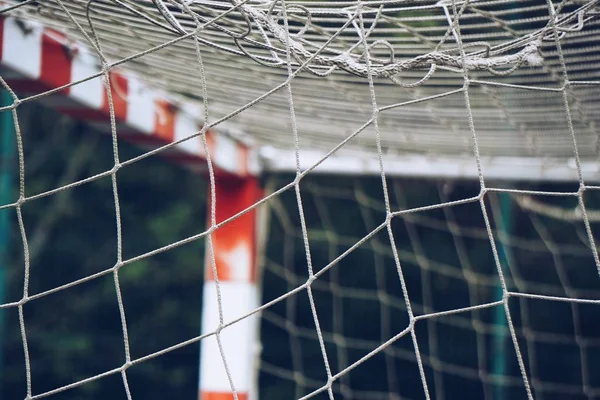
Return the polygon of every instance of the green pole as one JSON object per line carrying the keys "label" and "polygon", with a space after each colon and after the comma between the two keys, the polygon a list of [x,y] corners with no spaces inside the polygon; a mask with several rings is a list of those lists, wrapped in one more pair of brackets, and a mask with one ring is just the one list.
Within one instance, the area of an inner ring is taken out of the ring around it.
{"label": "green pole", "polygon": [[[0,113],[0,134],[1,138],[0,157],[0,205],[8,204],[14,201],[12,197],[12,173],[15,156],[15,135],[13,118],[11,111],[5,111]],[[3,304],[5,300],[5,279],[8,266],[10,243],[10,217],[12,213],[12,208],[0,210],[0,304]],[[0,310],[0,398],[2,395],[2,381],[3,371],[5,338],[4,319],[4,309]],[[7,91],[2,90],[0,96],[2,106],[8,105],[12,103],[12,97]]]}
{"label": "green pole", "polygon": [[[495,307],[495,324],[496,328],[493,340],[492,358],[494,375],[501,376],[506,375],[507,364],[508,326],[504,307]],[[500,218],[498,230],[501,235],[505,237],[510,234],[512,226],[512,201],[509,193],[499,193],[499,204]],[[508,255],[510,251],[503,241],[497,239],[497,249],[500,263],[502,270],[506,273],[508,269]],[[507,399],[505,391],[505,386],[499,381],[494,387],[494,399],[499,400]],[[497,288],[497,293],[496,298],[502,298],[503,294],[503,290],[500,283]]]}

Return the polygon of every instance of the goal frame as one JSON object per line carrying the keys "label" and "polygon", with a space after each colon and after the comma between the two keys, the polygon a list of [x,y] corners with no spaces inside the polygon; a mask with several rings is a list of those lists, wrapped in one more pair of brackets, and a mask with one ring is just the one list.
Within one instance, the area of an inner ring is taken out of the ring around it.
{"label": "goal frame", "polygon": [[[111,90],[119,137],[150,152],[159,149],[163,158],[205,175],[212,169],[214,180],[207,196],[219,202],[209,201],[207,229],[211,232],[206,241],[205,276],[202,316],[200,375],[199,400],[214,400],[232,398],[232,385],[238,400],[254,399],[256,376],[252,366],[260,348],[256,344],[258,332],[257,320],[246,319],[228,329],[222,316],[241,317],[259,306],[256,278],[257,242],[257,211],[253,210],[236,216],[262,198],[255,152],[248,142],[235,138],[236,133],[225,126],[204,132],[209,154],[205,153],[202,135],[201,108],[196,104],[147,86],[134,76],[118,69],[111,70],[109,84],[103,81],[100,60],[89,47],[37,22],[0,15],[0,76],[8,89],[21,94],[19,104],[0,107],[5,113],[24,102],[34,101],[84,122],[104,133],[111,134],[110,115],[107,91]],[[235,348],[239,359],[229,361],[227,368],[211,365],[210,355],[220,350],[215,337],[222,341],[222,348]],[[224,301],[226,310],[220,309],[217,295],[221,297],[239,300],[240,293],[247,295],[244,301]],[[248,338],[246,346],[239,346],[239,336]],[[217,322],[217,328],[209,330],[207,325]],[[232,373],[234,382],[228,381]],[[222,224],[233,217],[234,221]],[[214,272],[219,277],[217,285]]]}
{"label": "goal frame", "polygon": [[[14,17],[0,16],[0,68],[9,87],[24,95],[20,102],[35,101],[87,123],[105,132],[110,132],[107,98],[101,75],[100,60],[88,46],[37,22]],[[206,158],[200,135],[202,124],[202,106],[183,98],[149,87],[134,75],[124,72],[116,62],[111,71],[111,81],[118,132],[121,138],[150,151],[161,149],[161,155],[198,172],[207,173]],[[296,172],[295,151],[279,149],[269,146],[257,147],[249,135],[226,123],[221,123],[218,127],[210,129],[205,133],[215,174],[239,178],[257,176],[264,172]],[[494,180],[573,181],[578,179],[577,163],[574,157],[567,160],[549,157],[501,156],[481,156],[481,166],[487,179]],[[472,155],[442,155],[387,153],[382,155],[387,175],[392,176],[466,178],[478,178],[478,171]],[[300,169],[322,174],[379,175],[380,171],[378,158],[369,155],[335,148],[328,152],[302,148],[299,155]],[[580,160],[581,171],[589,182],[600,181],[600,173],[596,160]],[[120,98],[124,93],[128,99]],[[1,107],[6,110],[12,107]]]}

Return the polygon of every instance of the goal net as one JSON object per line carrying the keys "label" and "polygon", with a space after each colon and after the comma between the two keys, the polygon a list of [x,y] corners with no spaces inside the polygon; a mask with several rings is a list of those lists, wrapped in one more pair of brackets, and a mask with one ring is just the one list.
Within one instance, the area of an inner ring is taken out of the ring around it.
{"label": "goal net", "polygon": [[[428,181],[392,179],[389,184],[391,203],[399,210],[422,209],[417,213],[405,213],[391,223],[398,254],[393,254],[386,231],[373,232],[385,214],[385,205],[378,197],[374,178],[339,180],[333,187],[327,177],[306,181],[303,193],[312,254],[315,264],[327,266],[341,255],[345,256],[314,282],[315,302],[320,317],[323,340],[333,371],[340,375],[333,386],[335,395],[341,398],[372,399],[424,398],[420,362],[431,398],[513,399],[527,398],[519,363],[525,366],[533,398],[593,398],[597,396],[594,353],[599,344],[593,332],[598,328],[596,270],[582,219],[578,212],[576,199],[500,195],[493,193],[485,200],[507,290],[511,295],[508,305],[520,354],[516,354],[502,308],[491,306],[502,301],[502,292],[487,229],[477,201],[439,208],[435,204],[459,201],[479,191],[475,182]],[[296,296],[263,312],[262,338],[267,344],[282,340],[289,348],[263,346],[262,373],[265,393],[292,393],[296,399],[323,387],[327,379],[325,369],[312,367],[320,360],[318,336],[311,318],[308,299]],[[293,198],[282,196],[274,202],[271,237],[279,249],[268,252],[263,281],[265,300],[281,295],[307,280],[298,218],[289,210],[296,206]],[[396,277],[395,258],[401,263],[411,308],[416,315],[432,315],[414,326],[419,353],[405,328],[410,324],[401,284]],[[564,190],[565,185],[536,185],[537,190]],[[585,274],[581,269],[582,264],[591,266]]]}
{"label": "goal net", "polygon": [[[201,343],[200,396],[201,400],[309,398],[328,399],[591,399],[600,398],[599,350],[600,262],[595,236],[598,222],[600,89],[600,12],[596,1],[420,0],[319,1],[205,0],[62,0],[46,1],[1,1],[2,39],[0,49],[4,123],[3,146],[14,160],[15,196],[3,196],[0,211],[13,220],[19,249],[6,264],[9,278],[24,282],[16,299],[2,299],[3,319],[18,339],[5,341],[5,385],[29,399],[87,397],[113,395],[129,399],[152,396],[145,381],[159,360]],[[170,276],[153,270],[169,262],[174,274],[184,274],[194,256],[172,254],[200,242],[206,251],[193,262],[205,269],[201,334],[169,336],[168,345],[146,345],[163,330],[134,315],[160,321],[165,315],[128,307],[127,299],[150,292],[172,311],[177,289],[161,292],[138,282],[151,275],[162,285]],[[70,334],[44,335],[46,317],[27,309],[62,295],[75,315],[86,315],[88,302],[116,301],[120,358],[111,364],[102,357],[112,346]],[[105,242],[84,235],[51,245],[61,250],[50,266],[72,258],[84,247],[91,253],[62,278],[35,270],[46,268],[43,256],[34,257],[56,215],[77,215],[72,202],[80,189],[85,203],[97,205],[81,214],[93,220],[69,219],[74,233],[87,224],[101,231],[108,223],[115,237]],[[105,151],[87,134],[66,152],[64,177],[46,181],[38,177],[59,173],[34,167],[36,156],[54,148],[40,143],[51,125],[53,134],[76,129],[55,114],[43,121],[37,103],[82,121],[85,130],[104,131]],[[43,357],[44,349],[59,347],[90,355],[88,367],[77,370]],[[160,186],[176,206],[162,219],[144,214],[145,200]],[[202,185],[182,171],[155,169],[165,158],[207,177]],[[205,190],[206,215],[199,219],[190,187],[192,182]],[[63,205],[37,212],[36,204],[50,198]],[[80,166],[96,156],[103,159],[87,170]],[[149,186],[125,176],[145,176]],[[128,237],[127,224],[141,227]],[[37,275],[46,277],[45,285],[34,284]]]}

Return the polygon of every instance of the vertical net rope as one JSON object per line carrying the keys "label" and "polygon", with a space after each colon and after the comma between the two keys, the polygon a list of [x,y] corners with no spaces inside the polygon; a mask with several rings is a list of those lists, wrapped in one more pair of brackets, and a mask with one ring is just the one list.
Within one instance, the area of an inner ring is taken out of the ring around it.
{"label": "vertical net rope", "polygon": [[[42,23],[65,35],[57,39],[83,41],[100,63],[99,72],[67,87],[100,78],[108,88],[113,70],[121,69],[177,96],[194,99],[203,107],[203,128],[183,139],[127,160],[119,158],[119,131],[114,108],[118,91],[106,90],[114,157],[111,170],[41,193],[28,193],[18,106],[50,95],[57,89],[20,98],[2,78],[1,82],[14,101],[1,111],[12,113],[18,146],[19,198],[0,207],[16,211],[23,248],[25,277],[22,299],[1,306],[18,309],[26,369],[28,400],[46,397],[120,373],[126,397],[130,399],[128,368],[215,335],[234,398],[238,396],[219,337],[222,330],[260,311],[267,323],[282,330],[290,350],[284,361],[270,361],[268,328],[263,328],[262,374],[292,382],[278,398],[446,398],[466,381],[475,383],[485,399],[500,385],[524,398],[599,397],[600,386],[590,352],[598,351],[598,341],[590,337],[588,308],[600,305],[599,289],[585,291],[572,281],[573,267],[592,271],[597,282],[600,265],[593,229],[596,213],[588,210],[599,187],[589,183],[583,163],[598,159],[598,21],[597,1],[415,1],[313,2],[251,1],[52,1],[4,1],[3,15]],[[131,258],[123,258],[118,174],[121,169],[187,141],[201,138],[213,195],[216,178],[206,132],[221,129],[240,140],[255,141],[265,172],[285,154],[292,156],[289,179],[274,178],[271,192],[251,208],[267,206],[283,235],[270,235],[266,250],[283,253],[266,257],[263,306],[235,320],[224,321],[211,236],[222,224],[215,220],[216,200],[212,199],[210,227],[185,239]],[[34,392],[24,304],[106,275],[112,275],[120,312],[125,360],[112,370],[42,393]],[[196,240],[206,240],[217,288],[220,323],[215,331],[135,359],[130,356],[126,311],[121,295],[119,273],[130,264]],[[24,204],[106,177],[111,179],[115,216],[117,258],[115,264],[98,273],[41,293],[29,293],[29,243],[21,210]],[[478,180],[469,189],[454,192],[441,185],[424,205],[411,195],[411,181],[401,183],[387,173],[387,161],[414,155],[469,162]],[[518,157],[540,161],[544,168],[571,169],[577,188],[512,188],[489,179],[486,170],[491,158]],[[359,183],[343,188],[337,177],[315,178],[321,166],[341,153],[375,161],[378,180],[370,179],[367,191]],[[566,384],[549,380],[541,353],[563,354],[552,346],[577,348],[577,377]],[[502,196],[510,197],[528,222],[530,238],[507,234],[499,221],[498,200]],[[499,335],[506,338],[507,369],[499,374],[490,369],[492,340]],[[537,327],[553,319],[539,316],[565,305],[559,315],[574,326],[570,334]],[[472,363],[462,366],[452,351],[467,349],[443,338],[471,337]],[[360,375],[372,362],[381,373],[381,386],[372,389]],[[521,261],[528,253],[550,255],[550,267]],[[558,223],[575,229],[571,242],[557,240]],[[337,202],[350,202],[343,215],[334,216]],[[498,326],[489,315],[499,309],[504,325]],[[555,272],[558,280],[544,284],[547,268]],[[453,263],[440,259],[441,248],[452,253]],[[471,334],[450,334],[451,329],[470,330]],[[560,201],[573,202],[571,215]],[[575,254],[586,262],[564,261]],[[442,231],[449,241],[434,239]],[[365,337],[352,337],[354,328]],[[268,286],[277,277],[280,285]]]}

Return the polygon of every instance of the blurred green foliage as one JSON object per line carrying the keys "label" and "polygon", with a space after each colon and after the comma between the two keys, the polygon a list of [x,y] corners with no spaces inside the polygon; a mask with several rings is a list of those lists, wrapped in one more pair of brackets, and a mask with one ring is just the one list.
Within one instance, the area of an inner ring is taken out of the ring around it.
{"label": "blurred green foliage", "polygon": [[[30,301],[23,306],[24,318],[31,365],[32,391],[37,394],[119,367],[125,362],[124,344],[113,275],[109,273],[86,282]],[[117,260],[117,242],[115,210],[110,177],[106,177],[26,203],[22,209],[30,255],[30,278],[28,290],[31,296],[114,267]],[[204,242],[197,241],[121,267],[119,277],[129,334],[131,356],[135,359],[199,335]],[[125,260],[203,231],[205,226],[206,186],[203,178],[157,156],[123,169],[117,174],[123,236],[122,251]],[[31,196],[108,170],[114,164],[110,137],[38,105],[24,104],[18,108],[25,152],[25,196]],[[129,369],[127,374],[133,398],[170,398],[172,393],[179,393],[179,398],[196,398],[197,389],[199,347],[196,343]],[[3,399],[18,399],[26,396],[25,365],[17,308],[3,309],[6,326],[4,349]],[[15,210],[10,209],[12,235],[1,239],[10,241],[10,260],[6,266],[6,301],[17,301],[23,297],[24,251]],[[51,397],[56,398],[117,399],[126,397],[123,384],[118,374]],[[140,150],[122,141],[119,145],[121,161],[140,155]],[[15,164],[13,181],[18,184],[18,168]],[[13,187],[16,200],[18,187]]]}

